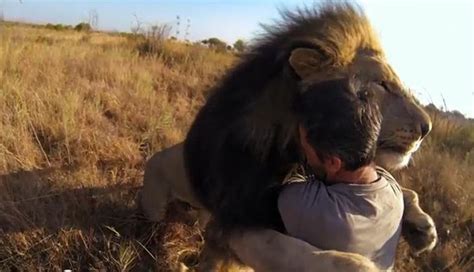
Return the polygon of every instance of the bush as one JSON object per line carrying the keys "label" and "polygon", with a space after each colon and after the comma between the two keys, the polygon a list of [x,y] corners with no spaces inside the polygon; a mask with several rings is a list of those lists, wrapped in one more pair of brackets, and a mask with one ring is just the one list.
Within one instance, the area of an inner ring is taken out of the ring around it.
{"label": "bush", "polygon": [[226,43],[217,38],[213,37],[202,41],[203,44],[207,44],[209,47],[210,48],[214,49],[217,52],[226,52],[228,49],[228,47]]}
{"label": "bush", "polygon": [[82,23],[77,24],[74,28],[74,30],[79,31],[81,31],[88,32],[92,30],[92,26],[91,28],[90,24],[82,22]]}
{"label": "bush", "polygon": [[53,24],[47,23],[45,27],[48,29],[51,29],[60,31],[64,30],[68,30],[72,29],[72,26],[68,25],[58,24]]}
{"label": "bush", "polygon": [[474,152],[474,126],[470,125],[464,125],[458,129],[446,140],[445,145],[449,148],[451,152],[463,155],[470,152]]}
{"label": "bush", "polygon": [[447,112],[441,111],[433,107],[428,107],[427,109],[431,117],[433,125],[433,129],[428,140],[435,145],[445,149],[452,154],[455,154],[461,158],[467,155],[469,152],[474,153],[474,121],[465,118],[462,114],[454,112]]}
{"label": "bush", "polygon": [[41,36],[37,37],[35,41],[38,43],[41,43],[49,45],[53,45],[55,41],[53,38],[46,36]]}
{"label": "bush", "polygon": [[244,52],[246,48],[246,43],[242,40],[240,39],[236,41],[233,46],[236,51],[240,53]]}
{"label": "bush", "polygon": [[164,47],[165,42],[168,37],[171,30],[170,26],[166,24],[160,25],[153,25],[148,28],[144,30],[139,30],[136,35],[137,35],[138,43],[136,48],[140,55],[151,55],[158,56],[162,54]]}

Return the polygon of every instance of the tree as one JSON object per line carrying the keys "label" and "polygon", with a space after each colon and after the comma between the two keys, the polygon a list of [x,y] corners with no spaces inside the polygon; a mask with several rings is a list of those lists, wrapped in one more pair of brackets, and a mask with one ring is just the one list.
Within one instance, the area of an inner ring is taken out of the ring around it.
{"label": "tree", "polygon": [[239,39],[234,43],[234,45],[233,46],[235,50],[236,50],[240,53],[244,52],[246,48],[246,44],[243,40]]}
{"label": "tree", "polygon": [[212,48],[216,50],[217,51],[226,51],[227,47],[227,44],[219,39],[214,37],[202,41],[203,44],[208,44],[210,48]]}
{"label": "tree", "polygon": [[82,31],[87,32],[91,31],[92,29],[89,23],[85,23],[84,22],[77,24],[74,28],[74,30],[78,31]]}
{"label": "tree", "polygon": [[98,27],[99,16],[97,11],[94,9],[90,9],[92,10],[89,10],[88,18],[88,22],[91,27],[95,29],[99,28]]}
{"label": "tree", "polygon": [[142,32],[143,28],[142,29],[143,22],[139,20],[138,16],[135,14],[133,14],[133,15],[135,19],[135,25],[131,27],[131,32],[136,35]]}

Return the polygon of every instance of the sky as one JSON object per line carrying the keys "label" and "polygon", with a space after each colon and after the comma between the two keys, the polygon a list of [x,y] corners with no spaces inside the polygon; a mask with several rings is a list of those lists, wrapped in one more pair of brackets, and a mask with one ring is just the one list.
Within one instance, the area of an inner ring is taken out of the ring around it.
{"label": "sky", "polygon": [[[464,0],[390,0],[358,0],[380,36],[388,59],[402,80],[424,104],[433,103],[439,107],[446,105],[447,110],[457,110],[466,115],[474,118],[474,1]],[[217,37],[231,44],[238,39],[250,41],[261,31],[259,23],[270,23],[279,18],[278,9],[285,7],[290,9],[298,6],[309,5],[314,1],[292,0],[130,0],[0,0],[0,8],[5,19],[37,23],[51,23],[76,24],[82,21],[87,21],[91,9],[98,13],[98,28],[102,30],[129,31],[138,18],[141,22],[148,24],[165,23],[173,26],[172,35],[176,36],[177,16],[181,17],[179,39],[200,40],[211,37]]]}

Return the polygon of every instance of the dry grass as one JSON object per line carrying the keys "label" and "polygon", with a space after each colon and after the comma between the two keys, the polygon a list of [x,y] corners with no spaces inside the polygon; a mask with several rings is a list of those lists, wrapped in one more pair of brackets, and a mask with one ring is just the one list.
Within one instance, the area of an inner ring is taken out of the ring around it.
{"label": "dry grass", "polygon": [[409,271],[474,271],[474,209],[472,205],[474,201],[474,166],[474,121],[458,120],[444,117],[438,112],[431,111],[433,130],[413,160],[413,165],[396,174],[400,183],[409,188],[413,188],[419,193],[422,207],[433,216],[437,226],[439,237],[439,242],[433,252],[417,257],[411,256],[405,243],[400,248],[397,266],[400,270]]}
{"label": "dry grass", "polygon": [[[150,226],[135,217],[135,194],[141,183],[144,159],[153,152],[182,140],[193,116],[203,101],[205,92],[233,60],[231,55],[213,53],[206,49],[177,43],[166,43],[166,54],[140,58],[135,40],[120,36],[97,33],[80,33],[73,31],[58,31],[14,25],[5,25],[1,27],[0,70],[0,202],[0,270],[46,270],[104,268],[125,271],[153,265],[166,271],[166,263],[176,263],[176,258],[196,253],[196,241],[201,240],[197,230],[180,223]],[[174,231],[162,231],[169,228]]]}
{"label": "dry grass", "polygon": [[[29,26],[7,24],[0,26],[0,204],[0,271],[60,270],[70,268],[77,270],[146,271],[150,268],[159,271],[174,270],[181,261],[194,266],[203,239],[182,207],[172,208],[166,223],[153,225],[145,222],[136,214],[135,198],[142,179],[144,159],[155,151],[182,140],[194,115],[204,100],[205,92],[234,61],[233,55],[216,53],[200,47],[167,41],[158,55],[139,56],[137,40],[129,37],[99,33],[79,33],[71,30],[59,31]],[[440,270],[464,271],[473,270],[473,204],[474,141],[465,141],[459,135],[473,135],[473,129],[439,117],[435,121],[435,130],[416,157],[416,165],[399,174],[400,182],[420,192],[423,207],[432,214],[439,227],[440,243],[433,253],[418,257],[411,256],[403,242],[397,267],[403,271]]]}

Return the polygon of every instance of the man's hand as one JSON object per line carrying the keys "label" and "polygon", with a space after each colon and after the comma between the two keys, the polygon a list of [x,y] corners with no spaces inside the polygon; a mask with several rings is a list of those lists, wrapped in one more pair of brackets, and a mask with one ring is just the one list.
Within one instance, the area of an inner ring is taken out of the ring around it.
{"label": "man's hand", "polygon": [[423,252],[432,250],[435,246],[437,242],[437,234],[436,227],[432,218],[420,208],[419,201],[417,193],[412,190],[402,188],[405,207],[402,224],[402,235],[417,255]]}

